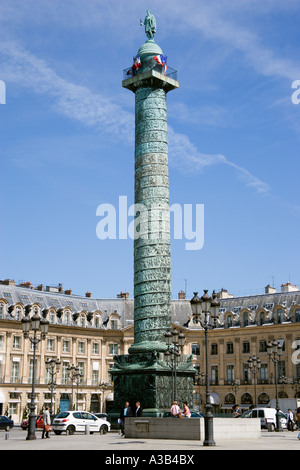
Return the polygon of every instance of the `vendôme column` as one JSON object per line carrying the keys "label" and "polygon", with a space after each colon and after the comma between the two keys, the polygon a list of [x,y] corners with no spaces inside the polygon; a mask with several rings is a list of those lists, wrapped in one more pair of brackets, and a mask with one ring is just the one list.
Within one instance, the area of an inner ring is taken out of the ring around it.
{"label": "vend\u00f4me column", "polygon": [[[134,344],[128,349],[129,354],[114,356],[114,365],[110,372],[114,381],[114,404],[116,409],[121,407],[125,397],[128,401],[142,400],[144,411],[148,407],[148,413],[156,413],[170,405],[172,382],[172,373],[169,365],[165,362],[163,353],[166,349],[165,332],[171,329],[171,266],[168,155],[166,94],[170,91],[179,87],[175,71],[167,66],[164,54],[153,38],[156,31],[156,20],[148,9],[144,22],[147,40],[139,49],[132,66],[124,72],[123,87],[135,93],[135,208],[136,212],[135,223],[134,258]],[[182,361],[178,367],[177,383],[179,396],[183,399],[192,401],[193,376],[195,372],[191,359],[182,357]]]}
{"label": "vend\u00f4me column", "polygon": [[[166,349],[164,334],[171,326],[171,263],[170,240],[169,186],[168,165],[167,116],[166,93],[179,86],[178,82],[165,75],[166,65],[162,51],[151,37],[138,51],[139,68],[131,70],[137,74],[123,86],[135,92],[135,191],[136,229],[134,245],[134,345],[129,349],[129,353],[154,351],[161,352]],[[145,17],[146,32],[150,33]]]}

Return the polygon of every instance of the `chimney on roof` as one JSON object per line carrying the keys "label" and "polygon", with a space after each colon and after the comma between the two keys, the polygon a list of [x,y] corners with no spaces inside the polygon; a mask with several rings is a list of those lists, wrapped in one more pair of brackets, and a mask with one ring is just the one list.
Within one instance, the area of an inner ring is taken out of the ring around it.
{"label": "chimney on roof", "polygon": [[14,280],[6,279],[5,280],[1,280],[0,283],[0,284],[9,286],[13,286],[15,285],[15,281]]}
{"label": "chimney on roof", "polygon": [[267,285],[265,288],[265,294],[272,294],[276,293],[276,288],[274,287],[269,286],[271,285]]}
{"label": "chimney on roof", "polygon": [[179,291],[178,295],[178,299],[181,300],[185,300],[186,296],[186,295],[185,291],[181,291],[183,290]]}
{"label": "chimney on roof", "polygon": [[92,297],[92,293],[91,293],[87,291],[85,294],[86,297],[91,298]]}
{"label": "chimney on roof", "polygon": [[218,293],[217,294],[217,298],[222,299],[233,298],[234,296],[233,294],[229,294],[227,290],[225,289],[220,289],[222,290]]}
{"label": "chimney on roof", "polygon": [[299,290],[298,286],[294,285],[293,285],[289,282],[285,283],[287,284],[282,284],[281,287],[281,292],[292,292],[297,291]]}
{"label": "chimney on roof", "polygon": [[67,289],[64,293],[67,295],[72,295],[72,291],[70,288],[68,291]]}
{"label": "chimney on roof", "polygon": [[127,292],[123,292],[123,291],[119,294],[117,294],[117,298],[121,298],[128,299],[129,297],[129,293]]}
{"label": "chimney on roof", "polygon": [[44,290],[44,288],[42,284],[40,284],[37,286],[37,290],[42,291]]}

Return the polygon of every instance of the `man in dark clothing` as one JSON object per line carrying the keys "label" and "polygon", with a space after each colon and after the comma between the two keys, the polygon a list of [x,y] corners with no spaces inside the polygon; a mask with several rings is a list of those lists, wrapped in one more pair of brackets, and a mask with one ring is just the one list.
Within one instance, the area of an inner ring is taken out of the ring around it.
{"label": "man in dark clothing", "polygon": [[142,409],[140,405],[140,402],[136,402],[136,407],[135,416],[138,417],[142,416]]}
{"label": "man in dark clothing", "polygon": [[132,416],[131,406],[130,408],[129,403],[130,402],[125,402],[125,406],[123,407],[121,411],[119,420],[121,431],[121,436],[124,436],[125,418],[128,417]]}

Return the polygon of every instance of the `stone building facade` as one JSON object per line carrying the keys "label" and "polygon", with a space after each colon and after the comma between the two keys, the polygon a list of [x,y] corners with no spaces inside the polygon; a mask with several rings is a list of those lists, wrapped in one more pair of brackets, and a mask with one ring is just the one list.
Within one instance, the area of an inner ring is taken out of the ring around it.
{"label": "stone building facade", "polygon": [[[30,341],[23,336],[21,319],[30,305],[30,314],[38,313],[46,316],[50,323],[48,334],[38,345],[36,360],[36,413],[41,412],[44,406],[51,403],[51,376],[47,368],[46,361],[54,357],[60,359],[61,365],[53,381],[53,412],[69,408],[72,402],[79,409],[96,412],[109,411],[113,405],[113,387],[109,371],[112,367],[114,355],[127,354],[134,340],[133,320],[134,316],[134,301],[123,292],[114,299],[94,299],[89,292],[84,296],[73,295],[71,291],[63,291],[62,286],[55,288],[39,286],[34,288],[30,283],[16,286],[13,281],[5,280],[0,282],[0,414],[11,414],[16,424],[21,422],[25,410],[30,402],[33,364],[33,351]],[[300,292],[297,287],[285,284],[278,293],[267,286],[265,294],[243,297],[233,297],[223,290],[218,294],[221,304],[219,321],[216,329],[209,332],[209,368],[211,396],[215,412],[229,413],[234,403],[238,403],[245,410],[255,401],[254,376],[249,369],[248,358],[255,355],[261,360],[261,368],[256,378],[256,400],[261,405],[265,405],[275,398],[274,365],[269,359],[266,349],[267,342],[275,339],[281,341],[283,352],[278,368],[280,380],[279,393],[281,398],[300,398]],[[172,300],[172,326],[184,333],[186,339],[183,354],[192,354],[194,366],[200,373],[204,373],[204,333],[198,321],[192,314],[190,303],[181,292],[178,300]],[[203,377],[195,375],[193,408],[203,408],[205,393]],[[82,376],[78,384],[71,380],[68,366],[77,365]]]}

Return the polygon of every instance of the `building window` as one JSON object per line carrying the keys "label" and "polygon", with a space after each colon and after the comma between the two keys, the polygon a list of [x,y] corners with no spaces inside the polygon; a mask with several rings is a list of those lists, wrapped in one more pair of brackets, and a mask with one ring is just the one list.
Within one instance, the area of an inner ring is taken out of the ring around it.
{"label": "building window", "polygon": [[109,354],[112,355],[117,355],[118,353],[118,344],[116,343],[113,343],[109,344]]}
{"label": "building window", "polygon": [[78,353],[82,354],[85,353],[85,342],[81,341],[79,341],[78,344]]}
{"label": "building window", "polygon": [[259,325],[262,326],[265,322],[265,316],[264,312],[261,312],[259,316]]}
{"label": "building window", "polygon": [[267,343],[264,339],[263,341],[260,341],[259,344],[259,352],[267,352]]}
{"label": "building window", "polygon": [[295,310],[295,322],[300,322],[300,310],[299,308]]}
{"label": "building window", "polygon": [[47,341],[47,352],[54,352],[55,340],[52,338],[48,338]]}
{"label": "building window", "polygon": [[21,337],[17,336],[14,336],[13,339],[13,349],[21,349]]}
{"label": "building window", "polygon": [[63,352],[68,352],[69,354],[70,350],[70,341],[68,340],[64,340],[63,343]]}
{"label": "building window", "polygon": [[97,354],[98,356],[99,352],[99,343],[95,343],[94,341],[93,346],[93,354]]}
{"label": "building window", "polygon": [[12,371],[11,382],[14,383],[18,383],[19,381],[19,377],[20,363],[17,361],[13,361],[12,364]]}
{"label": "building window", "polygon": [[227,320],[227,328],[228,328],[232,327],[232,323],[233,323],[232,319],[232,315],[228,315]]}
{"label": "building window", "polygon": [[250,343],[248,342],[243,342],[242,345],[242,352],[245,353],[250,353]]}
{"label": "building window", "polygon": [[211,367],[211,383],[214,384],[218,384],[218,366],[214,365],[212,366]]}
{"label": "building window", "polygon": [[191,353],[194,355],[200,355],[200,345],[198,344],[192,344],[191,347]]}
{"label": "building window", "polygon": [[227,383],[232,383],[234,380],[234,365],[227,365],[226,374],[227,379]]}
{"label": "building window", "polygon": [[93,370],[92,373],[92,385],[98,385],[99,380],[98,377],[99,371],[97,370]]}
{"label": "building window", "polygon": [[282,324],[283,322],[283,311],[282,309],[278,309],[277,312],[277,322],[278,324]]}
{"label": "building window", "polygon": [[217,343],[213,343],[212,345],[211,343],[211,355],[218,355],[218,345]]}
{"label": "building window", "polygon": [[243,317],[243,324],[244,328],[246,326],[248,326],[249,322],[249,317],[248,312],[244,312]]}
{"label": "building window", "polygon": [[118,328],[118,320],[114,319],[111,319],[110,321],[111,329],[115,330],[116,329]]}
{"label": "building window", "polygon": [[4,307],[3,303],[0,303],[0,319],[3,319],[4,317]]}
{"label": "building window", "polygon": [[266,363],[262,363],[261,365],[260,372],[260,383],[267,383],[268,379],[268,367]]}
{"label": "building window", "polygon": [[228,342],[227,344],[226,342],[226,354],[233,354],[234,351],[233,344],[232,342]]}

